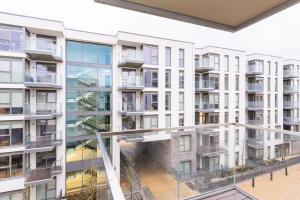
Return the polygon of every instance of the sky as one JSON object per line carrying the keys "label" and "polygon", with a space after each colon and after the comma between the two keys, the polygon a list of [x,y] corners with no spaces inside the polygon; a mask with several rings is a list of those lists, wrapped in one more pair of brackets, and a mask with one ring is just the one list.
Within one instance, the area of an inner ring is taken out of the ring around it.
{"label": "sky", "polygon": [[1,0],[0,12],[4,12],[25,15],[62,21],[66,28],[113,35],[120,31],[132,32],[142,34],[179,40],[193,42],[199,47],[210,45],[242,50],[247,51],[249,54],[254,53],[260,53],[295,59],[300,59],[300,4],[294,6],[235,33],[231,33],[201,26],[164,18],[96,3],[92,0]]}

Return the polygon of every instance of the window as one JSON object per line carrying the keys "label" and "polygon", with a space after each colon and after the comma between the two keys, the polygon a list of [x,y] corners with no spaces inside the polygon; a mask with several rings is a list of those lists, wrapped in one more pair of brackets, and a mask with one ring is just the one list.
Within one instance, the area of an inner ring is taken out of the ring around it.
{"label": "window", "polygon": [[144,93],[144,109],[145,111],[158,110],[158,94],[156,93]]}
{"label": "window", "polygon": [[18,176],[22,176],[23,174],[23,155],[21,154],[17,154],[15,155],[1,156],[0,159],[0,179],[3,178],[13,177]]}
{"label": "window", "polygon": [[224,60],[225,66],[225,72],[229,72],[229,56],[227,55],[224,56],[225,62]]}
{"label": "window", "polygon": [[275,110],[275,122],[277,125],[278,121],[278,112],[279,111]]}
{"label": "window", "polygon": [[180,138],[179,144],[179,148],[180,152],[190,152],[191,150],[191,135],[181,135]]}
{"label": "window", "polygon": [[271,61],[268,61],[268,75],[271,75]]}
{"label": "window", "polygon": [[272,79],[268,78],[268,92],[272,91],[271,90],[271,80]]}
{"label": "window", "polygon": [[268,124],[272,123],[271,122],[271,112],[272,111],[268,110],[268,114],[267,118],[268,120]]}
{"label": "window", "polygon": [[23,92],[20,90],[0,90],[0,114],[23,114],[23,109],[24,105],[23,100]]}
{"label": "window", "polygon": [[238,123],[239,123],[239,111],[236,111],[235,114],[235,122]]}
{"label": "window", "polygon": [[224,88],[225,90],[229,90],[229,77],[226,73],[224,77]]}
{"label": "window", "polygon": [[225,141],[225,146],[228,146],[229,144],[229,131],[227,130],[225,130],[225,137],[224,135],[225,139],[224,138]]}
{"label": "window", "polygon": [[240,141],[239,133],[239,129],[236,129],[235,132],[235,145],[239,145]]}
{"label": "window", "polygon": [[148,45],[144,45],[144,60],[145,64],[154,65],[158,65],[158,47],[156,46]]}
{"label": "window", "polygon": [[275,91],[278,92],[278,80],[279,79],[275,78]]}
{"label": "window", "polygon": [[278,62],[275,62],[275,75],[278,76]]}
{"label": "window", "polygon": [[166,47],[165,50],[165,65],[167,66],[171,66],[171,47]]}
{"label": "window", "polygon": [[165,70],[165,87],[167,88],[171,88],[171,70]]}
{"label": "window", "polygon": [[281,133],[277,132],[275,132],[275,139],[281,139]]}
{"label": "window", "polygon": [[171,92],[166,92],[165,97],[165,110],[167,110],[167,111],[171,110]]}
{"label": "window", "polygon": [[165,117],[165,128],[170,128],[171,126],[171,114],[166,114]]}
{"label": "window", "polygon": [[269,131],[267,134],[267,140],[269,141],[270,140],[271,134]]}
{"label": "window", "polygon": [[8,146],[21,145],[23,144],[23,124],[21,123],[4,123],[0,124],[0,147]]}
{"label": "window", "polygon": [[235,57],[235,72],[239,72],[240,62],[239,57]]}
{"label": "window", "polygon": [[143,128],[145,129],[158,128],[158,116],[156,115],[153,115],[149,116],[144,116],[143,121],[144,121],[143,125],[144,123],[144,127]]}
{"label": "window", "polygon": [[272,95],[268,94],[268,108],[272,107],[271,106],[271,96]]}
{"label": "window", "polygon": [[200,56],[199,55],[195,55],[195,67],[196,69],[200,68]]}
{"label": "window", "polygon": [[239,75],[236,75],[235,78],[235,88],[238,92],[239,88]]}
{"label": "window", "polygon": [[158,70],[154,69],[144,69],[144,86],[147,87],[158,87]]}
{"label": "window", "polygon": [[224,108],[227,109],[229,108],[229,94],[227,93],[225,93],[225,99]]}
{"label": "window", "polygon": [[180,161],[180,166],[179,167],[181,168],[179,169],[181,173],[190,173],[191,171],[191,161],[183,161],[181,163]]}
{"label": "window", "polygon": [[24,74],[23,70],[24,66],[23,61],[20,59],[1,58],[0,59],[0,67],[1,65],[0,72],[0,82],[7,83],[19,83],[24,81]]}
{"label": "window", "polygon": [[184,71],[179,71],[179,88],[182,89],[184,88]]}
{"label": "window", "polygon": [[184,67],[185,63],[185,59],[184,58],[185,56],[184,49],[179,49],[179,67]]}
{"label": "window", "polygon": [[180,114],[179,115],[179,126],[184,126],[184,114],[182,113]]}
{"label": "window", "polygon": [[122,83],[121,83],[123,87],[133,86],[133,87],[137,86],[137,80],[136,82],[137,77],[136,73],[137,74],[136,70],[132,69],[123,69],[122,72]]}
{"label": "window", "polygon": [[278,108],[278,94],[275,94],[275,108]]}
{"label": "window", "polygon": [[229,123],[229,114],[230,113],[226,112],[224,114],[224,123]]}
{"label": "window", "polygon": [[238,166],[239,166],[239,152],[236,152],[235,155],[235,165]]}
{"label": "window", "polygon": [[185,93],[181,92],[179,94],[179,111],[183,111],[184,109],[184,94]]}
{"label": "window", "polygon": [[20,28],[4,26],[1,25],[0,28],[0,51],[8,51],[19,52],[23,51],[24,47],[24,41],[22,28]]}
{"label": "window", "polygon": [[[36,82],[49,83],[55,84],[57,83],[56,68],[56,64],[44,63],[37,63],[36,70]],[[28,74],[27,72],[26,75]],[[27,77],[26,78],[27,80]]]}
{"label": "window", "polygon": [[213,61],[214,66],[214,70],[219,71],[220,69],[220,55],[216,54],[211,54]]}
{"label": "window", "polygon": [[239,108],[239,95],[240,94],[236,93],[235,98],[235,108]]}

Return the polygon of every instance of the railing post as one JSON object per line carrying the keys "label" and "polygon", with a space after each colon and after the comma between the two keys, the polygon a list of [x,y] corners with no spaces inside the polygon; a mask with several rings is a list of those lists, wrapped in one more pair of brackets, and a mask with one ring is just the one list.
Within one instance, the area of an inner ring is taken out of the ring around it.
{"label": "railing post", "polygon": [[270,175],[270,180],[273,181],[273,172],[271,170]]}
{"label": "railing post", "polygon": [[255,178],[252,178],[252,186],[254,189],[255,185]]}

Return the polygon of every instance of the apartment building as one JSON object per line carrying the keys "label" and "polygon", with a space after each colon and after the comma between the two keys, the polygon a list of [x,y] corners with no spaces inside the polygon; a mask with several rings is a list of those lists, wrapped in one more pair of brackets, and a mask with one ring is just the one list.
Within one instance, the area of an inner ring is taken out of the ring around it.
{"label": "apartment building", "polygon": [[[201,49],[195,47],[194,43],[125,32],[119,32],[115,35],[107,35],[67,29],[62,22],[3,13],[0,13],[0,174],[0,197],[11,199],[59,199],[63,197],[75,199],[89,194],[89,184],[97,183],[97,195],[107,196],[106,174],[103,164],[99,158],[100,152],[95,133],[102,132],[175,127],[199,125],[196,132],[184,131],[176,135],[166,131],[152,132],[148,134],[125,135],[124,137],[113,136],[105,139],[105,145],[119,180],[122,161],[129,151],[128,144],[136,146],[135,151],[170,172],[195,173],[199,171],[210,172],[245,165],[246,159],[259,160],[278,157],[291,152],[291,148],[297,150],[297,142],[280,134],[270,134],[225,124],[231,123],[250,124],[273,128],[283,128],[289,130],[298,130],[299,102],[299,78],[293,71],[299,71],[299,61],[258,54],[246,56],[244,51],[209,46]],[[216,124],[211,128],[200,128],[205,124]]]}

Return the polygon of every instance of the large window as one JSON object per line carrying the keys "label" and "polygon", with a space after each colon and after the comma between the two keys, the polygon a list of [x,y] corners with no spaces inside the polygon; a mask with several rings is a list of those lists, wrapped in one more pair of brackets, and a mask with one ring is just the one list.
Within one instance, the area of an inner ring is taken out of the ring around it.
{"label": "large window", "polygon": [[6,82],[15,83],[19,83],[24,81],[24,71],[23,73],[24,67],[23,60],[19,59],[15,59],[0,57],[0,82],[8,83]]}
{"label": "large window", "polygon": [[147,87],[158,87],[158,70],[154,69],[144,69],[144,86]]}
{"label": "large window", "polygon": [[145,111],[158,110],[158,94],[156,93],[145,93],[144,96],[144,109]]}
{"label": "large window", "polygon": [[68,113],[66,121],[67,125],[66,124],[67,136],[70,137],[74,136],[91,135],[95,135],[95,133],[100,132],[110,131],[110,116],[108,115],[94,116],[90,115],[86,116],[80,116],[69,114]]}
{"label": "large window", "polygon": [[180,152],[190,152],[191,150],[191,135],[183,135],[181,136],[180,137],[179,146]]}
{"label": "large window", "polygon": [[67,100],[67,111],[69,112],[73,112],[94,111],[110,111],[110,92],[106,92],[86,91],[72,91],[66,93]]}
{"label": "large window", "polygon": [[24,47],[24,41],[23,43],[24,34],[22,30],[22,28],[12,27],[4,26],[0,26],[0,51],[8,51],[19,52],[23,51]]}
{"label": "large window", "polygon": [[156,65],[158,65],[158,46],[148,45],[144,45],[144,58],[145,64]]}
{"label": "large window", "polygon": [[23,174],[23,155],[21,154],[18,154],[14,155],[0,156],[0,179],[3,178],[13,177],[18,176],[22,176]]}
{"label": "large window", "polygon": [[0,114],[23,114],[23,92],[20,90],[0,90]]}
{"label": "large window", "polygon": [[67,61],[70,62],[81,63],[85,63],[103,65],[111,65],[112,63],[112,48],[111,46],[95,44],[78,42],[72,41],[67,41]]}
{"label": "large window", "polygon": [[144,125],[143,128],[145,129],[158,128],[158,116],[156,115],[152,115],[150,116],[145,116],[141,119],[143,120],[142,124]]}
{"label": "large window", "polygon": [[22,145],[23,143],[23,124],[21,123],[1,123],[0,126],[0,147],[11,146],[18,145]]}

